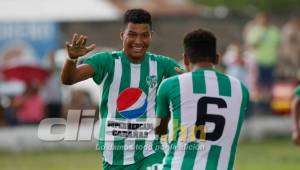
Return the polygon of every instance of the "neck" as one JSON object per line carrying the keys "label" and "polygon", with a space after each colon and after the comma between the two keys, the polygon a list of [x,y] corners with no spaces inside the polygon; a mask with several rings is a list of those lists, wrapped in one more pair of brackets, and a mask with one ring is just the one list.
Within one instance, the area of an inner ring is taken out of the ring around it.
{"label": "neck", "polygon": [[129,61],[135,63],[139,63],[143,61],[145,57],[145,53],[142,57],[133,57],[129,55],[124,51],[124,53]]}
{"label": "neck", "polygon": [[140,58],[136,58],[127,56],[128,60],[131,62],[135,63],[139,63],[143,61],[144,60],[144,56]]}
{"label": "neck", "polygon": [[202,69],[214,69],[215,67],[216,66],[212,63],[208,62],[201,62],[203,63],[199,63],[191,64],[191,70]]}

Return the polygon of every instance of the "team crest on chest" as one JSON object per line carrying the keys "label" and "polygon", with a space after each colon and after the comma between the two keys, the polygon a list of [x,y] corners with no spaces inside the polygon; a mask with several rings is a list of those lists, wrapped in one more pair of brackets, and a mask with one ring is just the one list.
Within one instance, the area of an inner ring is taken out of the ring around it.
{"label": "team crest on chest", "polygon": [[151,88],[152,88],[156,87],[157,83],[157,76],[153,75],[149,75],[151,76],[147,76],[146,79],[147,85]]}

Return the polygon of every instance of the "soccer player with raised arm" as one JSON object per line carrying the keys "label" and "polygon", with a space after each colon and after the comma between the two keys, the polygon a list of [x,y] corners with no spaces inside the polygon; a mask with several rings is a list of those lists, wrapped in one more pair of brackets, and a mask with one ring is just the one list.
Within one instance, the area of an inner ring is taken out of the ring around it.
{"label": "soccer player with raised arm", "polygon": [[163,169],[178,170],[229,170],[233,169],[237,145],[242,124],[249,100],[249,94],[247,89],[240,81],[235,78],[219,72],[213,68],[218,62],[218,56],[216,52],[216,37],[211,33],[202,29],[198,29],[187,34],[184,39],[184,64],[189,72],[166,79],[161,84],[158,90],[157,99],[157,119],[158,126],[155,132],[160,135],[168,132],[169,148],[163,162]]}
{"label": "soccer player with raised arm", "polygon": [[124,15],[124,27],[120,33],[120,37],[123,43],[123,49],[119,51],[111,52],[96,53],[85,60],[83,64],[76,66],[76,61],[79,57],[84,55],[96,48],[94,44],[87,46],[87,36],[74,34],[73,38],[71,43],[66,42],[69,58],[65,63],[63,68],[61,77],[63,84],[70,85],[88,78],[92,78],[96,84],[103,84],[103,91],[99,105],[100,111],[100,127],[98,147],[103,158],[103,169],[128,169],[132,170],[141,169],[148,169],[156,164],[161,163],[165,153],[155,147],[160,144],[155,138],[153,121],[148,121],[155,118],[155,104],[156,93],[158,86],[163,79],[177,74],[176,70],[179,66],[175,61],[167,57],[149,52],[147,52],[152,36],[152,26],[151,15],[146,11],[142,9],[130,9]]}

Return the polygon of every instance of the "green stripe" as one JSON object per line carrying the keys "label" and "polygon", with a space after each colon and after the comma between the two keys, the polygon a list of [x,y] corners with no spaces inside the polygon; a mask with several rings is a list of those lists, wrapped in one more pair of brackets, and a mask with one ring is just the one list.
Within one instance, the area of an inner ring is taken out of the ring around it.
{"label": "green stripe", "polygon": [[149,55],[151,60],[155,60],[157,64],[157,84],[158,82],[157,87],[159,86],[159,85],[163,79],[163,78],[167,78],[166,75],[166,68],[164,68],[164,61],[158,59],[160,58],[156,57],[152,54]]}
{"label": "green stripe", "polygon": [[103,150],[105,143],[105,130],[106,120],[108,112],[107,104],[109,92],[110,87],[113,80],[114,73],[115,61],[115,59],[112,63],[112,65],[111,72],[109,72],[103,86],[102,99],[100,105],[100,117],[102,118],[101,121],[101,126],[99,132],[99,136],[98,147],[99,151],[103,152]]}
{"label": "green stripe", "polygon": [[[114,149],[113,152],[113,164],[120,165],[122,165],[124,160],[124,150],[119,148],[125,147],[124,146],[125,142],[125,139],[124,138],[116,137],[114,139],[114,143],[113,147],[117,149]],[[124,90],[130,86],[130,72],[130,65],[126,58],[125,57],[127,56],[121,56],[122,70],[121,81],[120,83],[119,94]],[[124,119],[116,110],[116,114],[115,118],[118,119]]]}
{"label": "green stripe", "polygon": [[164,170],[171,170],[171,163],[174,156],[174,152],[176,151],[177,143],[179,141],[172,141],[169,145],[169,149],[167,154],[166,157],[165,163],[163,169]]}
{"label": "green stripe", "polygon": [[226,96],[230,97],[231,95],[231,85],[229,77],[223,74],[216,71],[217,80],[218,80],[219,95],[222,96]]}
{"label": "green stripe", "polygon": [[233,142],[231,147],[230,158],[228,166],[228,170],[232,170],[233,168],[235,157],[237,146],[238,141],[242,124],[244,119],[244,116],[248,106],[249,102],[249,95],[248,90],[241,82],[242,96],[242,101],[240,109],[240,113],[238,122],[237,129]]}
{"label": "green stripe", "polygon": [[219,158],[221,150],[221,146],[214,145],[213,144],[210,148],[208,155],[206,167],[206,170],[217,170]]}
{"label": "green stripe", "polygon": [[197,142],[189,142],[186,147],[185,150],[185,156],[184,154],[183,162],[181,168],[183,170],[193,169],[194,165],[198,150],[198,147],[199,143]]}
{"label": "green stripe", "polygon": [[169,151],[166,157],[166,166],[162,168],[165,170],[170,169],[171,169],[171,164],[176,150],[177,144],[179,137],[181,129],[181,109],[180,102],[181,104],[180,89],[179,80],[177,76],[173,79],[177,81],[174,82],[174,87],[178,87],[179,89],[175,90],[173,90],[177,92],[170,95],[175,95],[173,98],[172,96],[169,98],[173,99],[171,102],[173,110],[172,120],[173,126],[173,137],[171,140]]}
{"label": "green stripe", "polygon": [[[149,62],[148,55],[145,55],[145,58],[141,65],[140,69],[140,77],[139,88],[143,90],[146,95],[147,96],[148,96],[148,92],[149,90],[146,79],[149,74]],[[144,158],[143,151],[143,149],[136,149],[134,155],[134,160],[137,161],[138,161]],[[144,148],[145,144],[145,140],[143,139],[138,139],[136,140],[135,141],[135,148]],[[145,121],[145,118],[147,118],[147,112],[140,117],[139,121]]]}
{"label": "green stripe", "polygon": [[198,93],[205,94],[206,92],[205,80],[204,75],[204,71],[202,70],[198,70],[193,72],[192,73],[193,89],[193,93]]}

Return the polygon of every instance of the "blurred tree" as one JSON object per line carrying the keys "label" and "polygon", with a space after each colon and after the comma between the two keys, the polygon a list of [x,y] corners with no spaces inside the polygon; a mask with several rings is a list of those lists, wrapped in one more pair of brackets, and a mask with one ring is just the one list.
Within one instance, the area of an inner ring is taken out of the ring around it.
{"label": "blurred tree", "polygon": [[209,6],[213,7],[222,5],[225,6],[234,11],[239,11],[239,12],[243,11],[248,8],[255,7],[259,10],[264,10],[277,12],[276,11],[288,12],[291,10],[295,11],[299,11],[300,9],[300,5],[299,0],[191,0],[193,1],[200,4]]}

